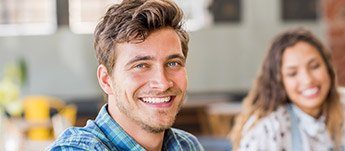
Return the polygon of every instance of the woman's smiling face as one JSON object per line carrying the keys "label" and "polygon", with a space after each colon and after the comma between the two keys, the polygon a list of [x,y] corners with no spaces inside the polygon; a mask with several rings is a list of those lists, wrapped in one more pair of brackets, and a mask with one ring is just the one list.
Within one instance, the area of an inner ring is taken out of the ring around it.
{"label": "woman's smiling face", "polygon": [[303,111],[308,114],[312,116],[316,117],[320,114],[321,107],[327,96],[329,92],[331,83],[329,74],[325,63],[317,49],[313,46],[306,42],[300,41],[294,45],[285,49],[282,58],[282,74],[283,84],[287,94],[290,100]]}

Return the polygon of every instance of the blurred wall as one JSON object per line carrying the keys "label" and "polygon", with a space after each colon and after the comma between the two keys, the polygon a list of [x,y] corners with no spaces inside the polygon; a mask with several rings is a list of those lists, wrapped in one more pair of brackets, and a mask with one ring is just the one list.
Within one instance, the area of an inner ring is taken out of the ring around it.
{"label": "blurred wall", "polygon": [[[257,72],[263,58],[265,51],[274,35],[287,28],[299,26],[303,26],[311,30],[325,42],[325,35],[324,26],[321,20],[314,22],[282,22],[280,18],[280,1],[274,0],[254,1],[256,0],[242,0],[242,11],[241,21],[237,23],[231,23],[215,24],[198,31],[191,33],[190,50],[188,58],[189,92],[212,91],[230,91],[245,90],[249,89]],[[5,63],[10,61],[19,56],[24,56],[28,63],[29,71],[29,82],[25,90],[25,94],[46,94],[67,97],[85,97],[100,94],[100,90],[96,78],[96,71],[97,63],[92,45],[92,35],[76,35],[69,31],[68,27],[61,27],[54,35],[40,36],[0,37],[0,72]]]}
{"label": "blurred wall", "polygon": [[191,33],[190,52],[188,58],[189,64],[189,75],[190,83],[189,88],[193,91],[219,91],[246,90],[250,88],[263,59],[265,52],[274,36],[281,31],[289,28],[302,26],[313,31],[323,42],[326,42],[324,22],[320,19],[315,22],[283,22],[280,18],[280,0],[266,0],[262,1],[250,0],[242,0],[242,9],[243,11],[241,23],[217,24],[199,31]]}
{"label": "blurred wall", "polygon": [[9,37],[0,37],[0,64],[2,68],[7,63],[13,62],[17,57],[24,57],[27,63],[29,75],[28,76],[28,83],[24,89],[24,94],[39,94],[54,95],[64,97],[87,97],[99,94],[99,89],[96,78],[96,70],[97,64],[92,45],[92,35],[77,35],[70,32],[68,28],[62,27],[53,35]]}
{"label": "blurred wall", "polygon": [[327,31],[332,52],[333,61],[336,71],[337,75],[337,79],[339,86],[341,86],[345,87],[345,54],[345,21],[345,0],[323,0],[324,12],[325,19],[327,22],[327,27],[328,27]]}

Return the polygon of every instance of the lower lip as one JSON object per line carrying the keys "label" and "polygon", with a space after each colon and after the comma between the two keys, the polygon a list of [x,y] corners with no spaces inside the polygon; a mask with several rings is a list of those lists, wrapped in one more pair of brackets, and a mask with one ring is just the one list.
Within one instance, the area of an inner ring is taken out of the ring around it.
{"label": "lower lip", "polygon": [[141,101],[142,102],[146,105],[157,108],[167,108],[172,106],[173,102],[175,97],[171,97],[171,100],[169,102],[157,103],[148,103]]}

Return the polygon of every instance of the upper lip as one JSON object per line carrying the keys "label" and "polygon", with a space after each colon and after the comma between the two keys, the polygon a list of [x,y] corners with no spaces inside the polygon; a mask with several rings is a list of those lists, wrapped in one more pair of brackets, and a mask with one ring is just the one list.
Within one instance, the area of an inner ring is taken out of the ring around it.
{"label": "upper lip", "polygon": [[166,95],[162,96],[141,96],[137,98],[161,98],[170,97],[174,97],[171,95]]}
{"label": "upper lip", "polygon": [[318,88],[318,86],[310,86],[306,87],[300,90],[304,91],[310,89]]}

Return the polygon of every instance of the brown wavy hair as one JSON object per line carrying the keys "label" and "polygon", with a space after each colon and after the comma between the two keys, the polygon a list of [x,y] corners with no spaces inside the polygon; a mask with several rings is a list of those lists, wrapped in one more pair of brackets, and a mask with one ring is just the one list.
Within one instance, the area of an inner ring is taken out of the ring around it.
{"label": "brown wavy hair", "polygon": [[235,150],[238,148],[243,132],[243,127],[251,116],[255,116],[256,120],[250,127],[255,126],[260,120],[274,111],[280,106],[291,102],[288,97],[283,85],[281,69],[282,65],[282,56],[286,48],[293,46],[297,43],[303,41],[315,47],[325,63],[326,64],[328,73],[331,80],[331,86],[328,94],[322,106],[322,112],[326,114],[326,122],[327,128],[337,148],[340,146],[342,133],[342,128],[344,121],[344,117],[342,109],[342,105],[340,102],[339,95],[336,89],[336,78],[334,69],[331,63],[331,56],[319,40],[308,30],[301,28],[298,28],[289,30],[282,33],[275,37],[269,48],[264,60],[260,71],[257,77],[254,85],[247,96],[244,100],[242,113],[237,117],[235,126],[229,136],[233,144]]}
{"label": "brown wavy hair", "polygon": [[189,37],[186,31],[182,27],[183,12],[175,3],[170,0],[123,0],[122,3],[112,5],[107,11],[95,29],[94,36],[94,47],[96,52],[96,56],[99,64],[104,64],[110,74],[112,72],[116,58],[115,47],[117,43],[130,42],[142,42],[153,32],[163,28],[170,28],[176,31],[180,39],[183,53],[187,58]]}

